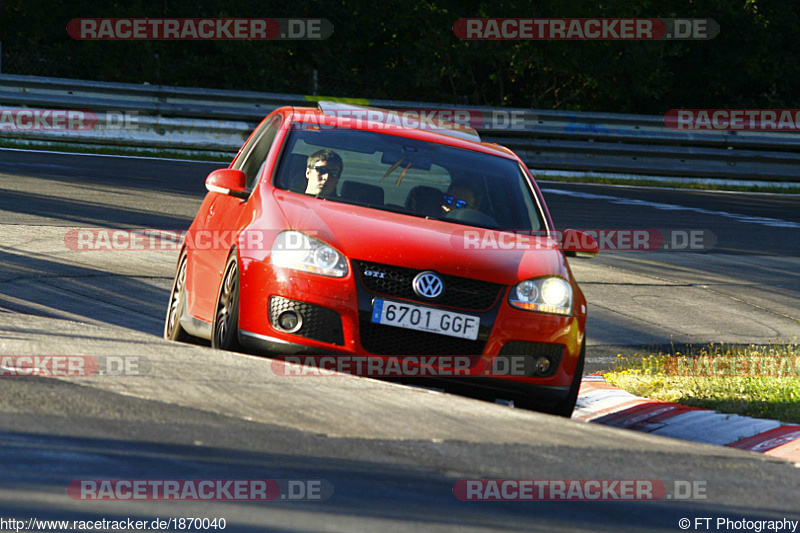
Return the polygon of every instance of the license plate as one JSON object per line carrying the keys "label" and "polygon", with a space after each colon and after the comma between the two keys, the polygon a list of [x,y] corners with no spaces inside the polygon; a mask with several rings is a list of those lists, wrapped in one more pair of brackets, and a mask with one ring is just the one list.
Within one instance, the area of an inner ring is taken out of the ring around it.
{"label": "license plate", "polygon": [[473,340],[477,339],[479,331],[480,319],[474,316],[404,303],[374,299],[371,321],[375,323],[428,332]]}

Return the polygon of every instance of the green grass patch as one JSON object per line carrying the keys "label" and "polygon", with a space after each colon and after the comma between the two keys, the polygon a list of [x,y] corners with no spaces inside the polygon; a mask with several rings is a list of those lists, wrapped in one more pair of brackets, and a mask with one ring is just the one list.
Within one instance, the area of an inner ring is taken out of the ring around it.
{"label": "green grass patch", "polygon": [[775,419],[789,423],[800,423],[800,344],[733,346],[712,344],[685,352],[676,351],[635,354],[627,356],[618,355],[605,377],[612,384],[635,395],[728,413],[761,418]]}

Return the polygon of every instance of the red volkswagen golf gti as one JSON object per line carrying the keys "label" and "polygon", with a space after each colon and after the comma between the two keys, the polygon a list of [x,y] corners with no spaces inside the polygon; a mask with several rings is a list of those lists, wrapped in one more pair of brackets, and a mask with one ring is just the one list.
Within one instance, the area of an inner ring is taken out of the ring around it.
{"label": "red volkswagen golf gti", "polygon": [[429,130],[380,119],[380,113],[341,115],[341,107],[320,105],[320,109],[284,107],[273,112],[256,128],[228,168],[212,172],[205,181],[208,193],[183,242],[163,333],[170,340],[208,339],[213,347],[279,356],[294,354],[413,362],[407,368],[452,355],[468,361],[468,376],[452,378],[480,395],[513,400],[515,405],[570,417],[575,405],[585,357],[586,301],[570,270],[566,256],[597,254],[597,244],[590,236],[568,229],[558,238],[536,181],[514,152],[495,144],[482,143],[477,135],[458,128]]}

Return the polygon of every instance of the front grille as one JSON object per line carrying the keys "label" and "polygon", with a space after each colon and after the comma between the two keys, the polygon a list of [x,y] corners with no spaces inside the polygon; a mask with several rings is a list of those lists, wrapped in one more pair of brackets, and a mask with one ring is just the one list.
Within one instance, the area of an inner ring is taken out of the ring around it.
{"label": "front grille", "polygon": [[367,318],[361,318],[360,323],[360,333],[361,343],[364,349],[371,353],[379,355],[480,355],[483,351],[486,341],[464,339],[426,332],[373,323]]}
{"label": "front grille", "polygon": [[275,296],[271,296],[270,301],[270,321],[273,326],[280,331],[277,320],[281,313],[288,310],[293,310],[302,316],[302,326],[292,334],[307,338],[336,345],[344,345],[342,322],[338,313],[334,310],[308,303]]}
{"label": "front grille", "polygon": [[[553,375],[559,367],[565,349],[564,345],[521,341],[510,341],[503,345],[497,358],[505,360],[507,365],[503,367],[512,369],[523,368],[525,376],[541,376],[545,377]],[[551,363],[549,371],[544,374],[539,374],[535,372],[535,359],[541,356],[547,357]],[[522,358],[522,363],[518,362],[518,358]]]}
{"label": "front grille", "polygon": [[439,274],[443,281],[445,286],[443,294],[436,301],[421,299],[413,290],[412,283],[415,276],[422,271],[396,266],[360,261],[354,261],[357,270],[361,281],[367,290],[382,295],[407,299],[425,303],[476,311],[482,311],[491,308],[497,299],[503,287],[502,285],[455,276]]}

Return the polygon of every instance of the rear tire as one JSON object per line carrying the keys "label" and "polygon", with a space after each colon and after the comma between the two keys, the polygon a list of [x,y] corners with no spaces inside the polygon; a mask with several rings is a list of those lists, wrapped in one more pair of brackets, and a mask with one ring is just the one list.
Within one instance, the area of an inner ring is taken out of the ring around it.
{"label": "rear tire", "polygon": [[175,277],[173,282],[165,323],[163,335],[165,339],[180,342],[188,342],[194,338],[186,332],[180,323],[180,318],[184,314],[186,306],[186,292],[185,288],[187,263],[188,263],[186,252],[183,251],[179,259]]}
{"label": "rear tire", "polygon": [[238,338],[239,298],[239,273],[237,253],[233,251],[226,264],[225,272],[218,296],[213,325],[211,342],[212,348],[233,351],[242,351]]}

